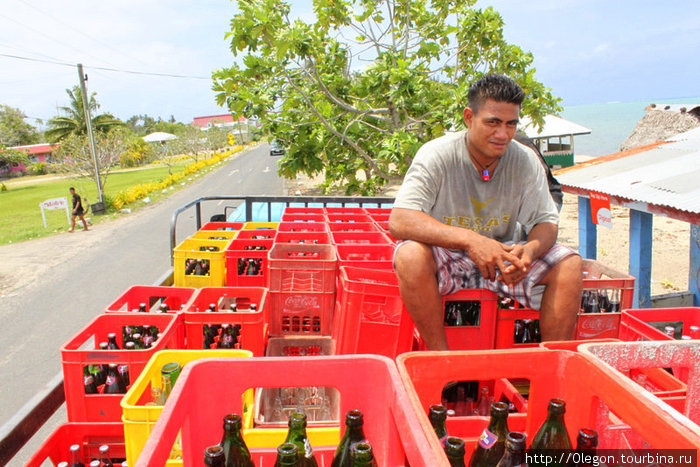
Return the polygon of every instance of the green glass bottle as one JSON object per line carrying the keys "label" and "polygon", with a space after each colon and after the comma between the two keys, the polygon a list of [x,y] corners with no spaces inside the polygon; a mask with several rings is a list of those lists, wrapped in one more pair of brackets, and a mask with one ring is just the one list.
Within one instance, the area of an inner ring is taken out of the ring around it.
{"label": "green glass bottle", "polygon": [[226,467],[254,467],[252,460],[251,455],[241,434],[242,420],[240,415],[236,414],[229,414],[224,417],[223,424],[224,433],[220,444],[224,449],[226,460]]}
{"label": "green glass bottle", "polygon": [[351,448],[351,455],[353,462],[352,467],[377,467],[378,465],[376,460],[375,460],[372,448],[370,444],[366,442],[355,443]]}
{"label": "green glass bottle", "polygon": [[224,450],[219,444],[205,448],[204,457],[204,465],[212,467],[225,467],[226,463],[225,454]]}
{"label": "green glass bottle", "polygon": [[442,404],[431,405],[429,411],[429,419],[434,430],[438,438],[443,446],[444,447],[446,438],[448,437],[448,433],[446,427],[447,410]]}
{"label": "green glass bottle", "polygon": [[[546,450],[551,451],[569,450],[572,448],[570,439],[564,421],[564,417],[566,406],[565,401],[556,398],[549,401],[548,412],[547,418],[534,437],[529,450],[534,454],[540,453]],[[564,467],[564,463],[553,462],[548,465],[551,467]],[[531,461],[530,466],[544,465],[544,463],[540,464]],[[542,456],[534,456],[539,459]]]}
{"label": "green glass bottle", "polygon": [[526,435],[520,432],[510,432],[507,436],[505,444],[505,453],[498,463],[496,467],[519,467],[522,465],[526,465],[525,446],[526,448]]}
{"label": "green glass bottle", "polygon": [[445,441],[444,449],[451,467],[465,467],[465,444],[463,439],[456,437],[448,436]]}
{"label": "green glass bottle", "polygon": [[491,417],[488,425],[481,435],[475,450],[469,462],[469,467],[494,467],[502,457],[505,450],[505,442],[508,431],[507,419],[508,413],[508,404],[503,402],[495,402],[491,404]]}
{"label": "green glass bottle", "polygon": [[357,410],[351,410],[346,413],[345,422],[346,430],[337,448],[332,462],[331,467],[352,467],[351,446],[357,443],[367,441],[363,429],[363,416],[361,411]]}
{"label": "green glass bottle", "polygon": [[291,442],[297,446],[298,454],[298,463],[299,467],[319,467],[315,458],[306,432],[307,418],[303,412],[295,411],[290,414],[288,423],[289,429],[285,442]]}
{"label": "green glass bottle", "polygon": [[299,451],[296,444],[288,442],[286,442],[277,447],[277,457],[275,462],[274,467],[296,467],[300,466],[299,462]]}

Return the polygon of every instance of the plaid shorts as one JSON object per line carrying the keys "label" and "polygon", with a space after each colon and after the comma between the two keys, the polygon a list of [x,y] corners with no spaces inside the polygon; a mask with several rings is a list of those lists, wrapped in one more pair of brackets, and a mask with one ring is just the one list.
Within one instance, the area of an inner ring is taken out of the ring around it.
{"label": "plaid shorts", "polygon": [[480,288],[490,290],[498,294],[515,300],[527,307],[538,310],[540,309],[544,285],[537,285],[553,267],[568,256],[579,255],[576,251],[564,245],[556,244],[541,257],[533,261],[527,274],[520,282],[512,286],[507,285],[500,281],[488,281],[483,278],[478,268],[464,250],[452,250],[434,246],[432,248],[437,270],[437,277],[440,295],[447,295],[468,288]]}

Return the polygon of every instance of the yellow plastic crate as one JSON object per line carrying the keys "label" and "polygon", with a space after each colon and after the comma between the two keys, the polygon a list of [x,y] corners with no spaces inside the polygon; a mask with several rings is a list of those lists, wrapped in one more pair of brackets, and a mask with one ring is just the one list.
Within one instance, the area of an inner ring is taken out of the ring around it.
{"label": "yellow plastic crate", "polygon": [[235,239],[239,231],[233,230],[210,231],[208,230],[199,230],[193,234],[190,238],[194,239],[217,240],[222,240],[221,236],[222,237],[229,241]]}
{"label": "yellow plastic crate", "polygon": [[243,230],[248,230],[269,229],[277,229],[280,222],[246,222],[243,227]]}
{"label": "yellow plastic crate", "polygon": [[[248,448],[268,448],[278,446],[284,442],[286,438],[288,429],[286,428],[253,428],[243,430],[244,439]],[[336,445],[340,442],[340,427],[335,426],[333,427],[307,427],[307,434],[312,447]]]}
{"label": "yellow plastic crate", "polygon": [[[197,288],[206,287],[219,287],[225,285],[226,277],[225,264],[226,260],[225,255],[225,251],[232,240],[211,240],[195,238],[189,238],[180,243],[174,250],[174,285],[177,287],[193,287]],[[185,275],[186,263],[188,259],[209,260],[209,275]],[[201,251],[200,248],[209,246],[217,247],[219,251]]]}
{"label": "yellow plastic crate", "polygon": [[[176,362],[183,366],[189,362],[204,358],[226,357],[241,358],[252,357],[252,352],[245,350],[163,350],[155,353],[139,376],[121,401],[122,413],[122,419],[124,423],[125,443],[126,454],[129,465],[134,465],[163,409],[163,406],[145,406],[151,400],[150,387],[161,387],[161,369],[164,364],[171,362]],[[243,396],[244,415],[243,420],[243,428],[253,428],[254,406],[254,393],[252,389],[245,392]],[[183,464],[178,460],[170,460],[167,465],[175,467]]]}

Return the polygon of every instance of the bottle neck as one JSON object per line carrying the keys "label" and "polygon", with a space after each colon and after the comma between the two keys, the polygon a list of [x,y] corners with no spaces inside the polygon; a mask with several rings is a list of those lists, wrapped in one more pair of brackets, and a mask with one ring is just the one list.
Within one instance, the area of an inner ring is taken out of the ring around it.
{"label": "bottle neck", "polygon": [[491,415],[491,419],[488,426],[488,430],[495,433],[506,435],[508,430],[507,419],[507,413],[496,413]]}

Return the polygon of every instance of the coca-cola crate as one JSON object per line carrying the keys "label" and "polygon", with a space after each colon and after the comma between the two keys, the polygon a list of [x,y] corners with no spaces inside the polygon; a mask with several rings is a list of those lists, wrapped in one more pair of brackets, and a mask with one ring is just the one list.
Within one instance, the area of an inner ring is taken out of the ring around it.
{"label": "coca-cola crate", "polygon": [[[687,429],[688,422],[660,410],[661,402],[652,400],[635,384],[622,378],[580,353],[534,348],[527,349],[453,352],[427,352],[405,353],[397,357],[397,364],[419,423],[428,438],[432,454],[440,458],[439,466],[449,465],[441,445],[427,417],[428,406],[440,402],[443,389],[449,383],[456,381],[496,382],[505,379],[509,381],[526,382],[525,389],[529,395],[526,413],[511,413],[508,418],[509,429],[524,432],[530,441],[546,418],[548,402],[555,397],[566,401],[565,422],[570,439],[575,440],[580,429],[589,428],[597,430],[599,434],[598,449],[648,448],[657,449],[681,448],[696,449],[700,444],[700,432]],[[457,416],[447,418],[447,429],[450,434],[465,439],[468,460],[472,454],[480,435],[488,425],[489,416]],[[497,400],[510,401],[499,396]]]}
{"label": "coca-cola crate", "polygon": [[80,445],[80,455],[82,463],[87,467],[93,459],[100,460],[99,448],[103,445],[109,445],[109,454],[114,465],[119,465],[126,459],[124,435],[124,425],[120,422],[112,422],[108,423],[64,423],[57,427],[43,442],[39,448],[26,463],[24,467],[40,467],[46,465],[57,465],[61,462],[71,463],[70,447],[75,444]]}
{"label": "coca-cola crate", "polygon": [[[253,356],[249,350],[229,350],[219,349],[210,351],[200,350],[166,350],[155,353],[141,374],[123,398],[121,404],[123,415],[123,435],[126,451],[126,455],[129,465],[135,464],[151,432],[163,409],[162,403],[158,400],[153,400],[152,388],[162,388],[162,379],[161,368],[168,363],[178,363],[181,368],[193,361],[204,358],[247,358]],[[243,425],[248,428],[252,426],[254,393],[248,390],[243,396],[246,400],[249,409],[243,416]],[[182,463],[170,461],[167,465],[177,465]]]}
{"label": "coca-cola crate", "polygon": [[194,239],[215,240],[221,240],[230,241],[237,237],[240,231],[228,230],[213,231],[207,230],[199,230],[193,234],[190,238]]}
{"label": "coca-cola crate", "polygon": [[336,354],[378,354],[393,358],[397,355],[411,350],[414,330],[414,324],[404,305],[400,295],[396,274],[392,271],[340,266],[338,298],[333,326],[333,336],[336,343]]}
{"label": "coca-cola crate", "polygon": [[[495,344],[497,311],[497,294],[484,289],[464,289],[452,294],[441,297],[444,313],[448,313],[451,306],[460,307],[459,302],[478,302],[478,313],[466,320],[470,325],[451,326],[447,325],[444,327],[449,348],[453,350],[470,350],[493,349]],[[414,350],[427,350],[425,344],[419,334],[416,334],[417,341],[414,346]]]}
{"label": "coca-cola crate", "polygon": [[243,222],[208,222],[201,227],[200,230],[213,231],[221,231],[223,230],[228,231],[230,230],[237,231],[242,229],[244,224]]}
{"label": "coca-cola crate", "polygon": [[278,228],[278,232],[328,232],[328,227],[327,223],[323,222],[284,222],[284,221],[279,224]]}
{"label": "coca-cola crate", "polygon": [[350,213],[346,214],[334,213],[327,213],[326,217],[329,223],[371,223],[372,219],[369,215],[365,214],[354,214]]}
{"label": "coca-cola crate", "polygon": [[[83,375],[83,367],[93,364],[111,364],[128,365],[130,380],[134,382],[153,354],[168,347],[173,348],[180,348],[184,343],[177,341],[179,328],[182,324],[180,315],[171,314],[121,313],[99,315],[61,347],[61,353],[68,420],[72,422],[109,422],[121,420],[121,410],[119,403],[124,394],[85,394]],[[140,350],[124,350],[123,329],[127,327],[145,326],[146,325],[157,326],[160,335],[151,348]],[[108,333],[116,333],[119,350],[100,350],[99,342],[108,342]]]}
{"label": "coca-cola crate", "polygon": [[246,222],[243,227],[243,230],[276,230],[280,222]]}
{"label": "coca-cola crate", "polygon": [[275,243],[285,243],[328,244],[332,243],[330,234],[327,232],[278,232],[275,238]]}
{"label": "coca-cola crate", "polygon": [[[294,387],[327,386],[335,387],[340,393],[340,414],[352,409],[360,409],[364,415],[364,432],[380,465],[423,467],[438,465],[436,456],[429,448],[427,437],[416,422],[393,362],[387,358],[378,356],[333,356],[329,357],[301,357],[227,360],[221,359],[209,359],[192,362],[180,374],[181,383],[174,389],[137,463],[137,467],[164,465],[180,432],[184,465],[200,464],[205,447],[215,444],[222,438],[221,420],[227,413],[241,413],[243,406],[240,395],[250,387]],[[250,431],[244,430],[244,438],[249,445],[255,465],[272,465],[276,457],[276,448],[285,437],[268,436],[264,446],[253,446]],[[308,432],[319,465],[330,465],[336,449],[335,445],[318,445],[314,438],[316,429],[310,428]],[[211,391],[211,384],[214,380],[227,391]],[[266,429],[259,429],[257,434],[266,433]]]}
{"label": "coca-cola crate", "polygon": [[240,286],[263,287],[267,285],[268,265],[268,253],[272,247],[274,241],[271,239],[238,239],[231,242],[225,251],[226,265],[226,286]]}
{"label": "coca-cola crate", "polygon": [[356,232],[334,232],[331,234],[334,244],[338,245],[347,244],[362,244],[366,245],[373,244],[390,244],[392,243],[384,233],[376,231],[363,231],[359,232],[355,231]]}
{"label": "coca-cola crate", "polygon": [[[242,349],[249,350],[256,356],[264,356],[265,348],[267,341],[269,313],[269,296],[266,288],[260,287],[221,287],[217,288],[202,288],[193,297],[183,315],[186,343],[188,349],[198,350],[204,348],[204,327],[213,325],[218,326],[225,324],[239,326],[238,346]],[[236,304],[236,312],[231,311],[231,304]],[[211,304],[215,306],[215,312],[209,312]],[[252,303],[257,307],[256,311],[251,310]]]}
{"label": "coca-cola crate", "polygon": [[335,292],[278,292],[270,291],[270,317],[269,336],[295,335],[330,335],[335,299]]}
{"label": "coca-cola crate", "polygon": [[602,338],[600,339],[574,340],[562,341],[550,341],[542,342],[538,344],[539,347],[548,349],[553,350],[566,350],[575,352],[578,351],[578,346],[589,343],[597,343],[620,342],[620,339],[610,338]]}
{"label": "coca-cola crate", "polygon": [[330,245],[317,244],[283,243],[275,243],[268,254],[269,276],[268,286],[271,292],[334,292],[337,263],[335,247]]}
{"label": "coca-cola crate", "polygon": [[[677,418],[677,411],[689,418],[694,424],[691,429],[700,434],[700,407],[697,403],[700,398],[700,345],[698,340],[682,341],[619,342],[615,343],[591,343],[578,347],[581,353],[590,357],[610,370],[617,376],[639,387],[641,391],[648,391],[670,405],[662,405],[665,411]],[[672,367],[675,375],[685,375],[687,384],[662,369]],[[640,380],[638,374],[644,374],[644,380]]]}
{"label": "coca-cola crate", "polygon": [[[231,241],[196,239],[191,238],[184,241],[175,248],[173,253],[174,283],[175,287],[193,287],[198,288],[208,286],[212,287],[225,285],[226,278],[225,265],[225,251]],[[200,268],[192,268],[192,264],[198,264]]]}
{"label": "coca-cola crate", "polygon": [[277,229],[259,229],[255,230],[252,229],[248,230],[242,230],[238,232],[236,239],[241,240],[274,240],[277,233]]}
{"label": "coca-cola crate", "polygon": [[326,217],[322,214],[301,214],[285,213],[281,217],[281,222],[306,222],[321,223],[326,222]]}
{"label": "coca-cola crate", "polygon": [[365,209],[370,216],[375,215],[390,215],[392,210],[392,208],[365,208]]}
{"label": "coca-cola crate", "polygon": [[145,304],[146,308],[146,312],[159,312],[162,305],[166,305],[168,313],[178,312],[190,299],[196,290],[195,288],[181,287],[149,286],[136,285],[129,288],[122,295],[109,305],[107,306],[105,311],[109,313],[116,312],[126,312],[139,311],[141,304]]}
{"label": "coca-cola crate", "polygon": [[[679,339],[684,335],[696,339],[700,339],[699,330],[693,327],[700,327],[700,307],[681,307],[677,308],[623,309],[620,325],[619,338],[624,341],[663,340],[670,340]],[[674,327],[674,336],[669,336],[663,330],[667,326]]]}
{"label": "coca-cola crate", "polygon": [[322,207],[296,207],[288,206],[284,208],[283,214],[319,214],[324,215],[326,210]]}
{"label": "coca-cola crate", "polygon": [[393,258],[395,245],[390,243],[384,244],[347,244],[337,244],[336,248],[338,256],[339,265],[365,268],[384,269],[393,269]]}
{"label": "coca-cola crate", "polygon": [[328,224],[328,228],[330,232],[367,232],[376,231],[380,230],[371,222],[332,222]]}
{"label": "coca-cola crate", "polygon": [[365,208],[359,207],[332,206],[328,206],[324,208],[326,215],[344,215],[348,214],[357,215],[367,215],[367,211]]}
{"label": "coca-cola crate", "polygon": [[516,342],[516,340],[521,340],[521,332],[516,333],[516,321],[521,326],[528,326],[532,327],[535,321],[539,319],[539,311],[528,308],[523,308],[517,302],[513,302],[512,308],[499,308],[497,311],[497,324],[494,348],[498,349],[519,348],[536,347],[540,344],[536,342],[527,342],[529,343]]}

